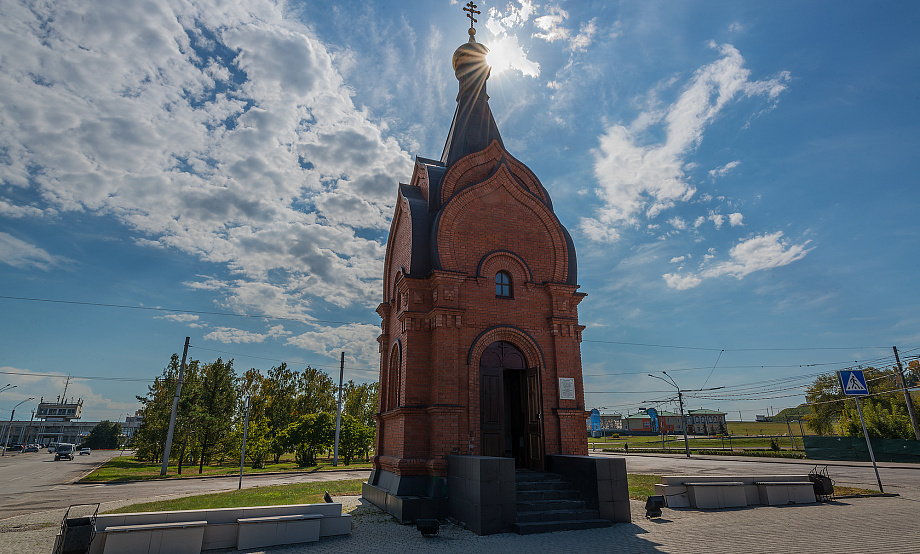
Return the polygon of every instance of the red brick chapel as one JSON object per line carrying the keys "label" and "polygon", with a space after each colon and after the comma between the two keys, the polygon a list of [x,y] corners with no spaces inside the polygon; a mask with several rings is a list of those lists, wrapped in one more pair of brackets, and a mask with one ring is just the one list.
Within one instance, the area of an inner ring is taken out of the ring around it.
{"label": "red brick chapel", "polygon": [[469,41],[457,49],[451,62],[460,85],[456,110],[440,160],[417,158],[409,184],[400,184],[386,251],[383,279],[383,301],[376,310],[381,318],[379,407],[373,480],[404,494],[422,494],[407,483],[407,478],[433,479],[447,475],[447,456],[454,454],[514,458],[515,467],[542,470],[549,454],[587,455],[586,422],[580,348],[583,326],[579,325],[577,307],[586,294],[578,292],[576,254],[571,236],[555,215],[550,195],[534,173],[505,149],[489,105],[486,84],[491,70],[485,61],[486,47],[476,42],[472,28]]}

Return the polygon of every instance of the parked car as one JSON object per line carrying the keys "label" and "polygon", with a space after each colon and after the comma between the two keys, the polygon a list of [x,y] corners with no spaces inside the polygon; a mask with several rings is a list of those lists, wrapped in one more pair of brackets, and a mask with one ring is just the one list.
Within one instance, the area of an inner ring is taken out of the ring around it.
{"label": "parked car", "polygon": [[48,451],[49,453],[53,453],[56,451],[58,443],[53,442],[48,445]]}
{"label": "parked car", "polygon": [[81,448],[79,454],[82,455],[91,455],[91,449],[87,447],[83,447],[85,448]]}
{"label": "parked car", "polygon": [[71,462],[74,458],[74,444],[62,443],[60,445],[59,443],[55,452],[55,461],[66,458]]}
{"label": "parked car", "polygon": [[33,444],[34,445],[27,445],[23,451],[25,453],[34,452],[38,452],[39,450],[38,446]]}

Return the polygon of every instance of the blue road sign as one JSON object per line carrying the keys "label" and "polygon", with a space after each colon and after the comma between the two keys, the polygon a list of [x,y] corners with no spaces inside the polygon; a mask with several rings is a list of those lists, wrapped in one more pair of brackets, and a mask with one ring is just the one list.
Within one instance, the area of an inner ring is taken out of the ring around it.
{"label": "blue road sign", "polygon": [[654,432],[658,432],[658,417],[657,410],[653,408],[649,408],[646,412],[650,419],[651,430]]}
{"label": "blue road sign", "polygon": [[867,396],[869,393],[865,377],[862,370],[843,370],[838,372],[839,377],[842,389],[846,396]]}

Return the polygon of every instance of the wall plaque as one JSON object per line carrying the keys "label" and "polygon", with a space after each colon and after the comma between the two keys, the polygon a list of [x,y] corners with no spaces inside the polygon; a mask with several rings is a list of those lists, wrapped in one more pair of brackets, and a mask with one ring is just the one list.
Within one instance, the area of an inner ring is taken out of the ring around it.
{"label": "wall plaque", "polygon": [[576,400],[575,391],[575,378],[559,378],[559,389],[560,399],[565,400]]}

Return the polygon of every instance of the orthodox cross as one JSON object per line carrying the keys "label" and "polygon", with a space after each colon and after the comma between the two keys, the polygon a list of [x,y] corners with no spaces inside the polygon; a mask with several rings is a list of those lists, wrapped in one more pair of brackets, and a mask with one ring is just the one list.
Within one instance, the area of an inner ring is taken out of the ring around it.
{"label": "orthodox cross", "polygon": [[468,12],[467,16],[471,21],[471,29],[473,28],[473,24],[478,21],[473,15],[482,13],[475,8],[479,7],[471,1],[466,4],[462,11]]}

